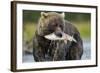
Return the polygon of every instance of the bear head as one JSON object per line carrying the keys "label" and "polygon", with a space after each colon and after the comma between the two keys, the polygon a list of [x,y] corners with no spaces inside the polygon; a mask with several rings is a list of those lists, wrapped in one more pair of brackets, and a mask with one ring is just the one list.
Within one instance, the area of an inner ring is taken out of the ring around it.
{"label": "bear head", "polygon": [[38,34],[42,36],[49,35],[47,34],[55,33],[55,35],[59,36],[57,37],[62,37],[62,33],[64,29],[64,23],[65,25],[64,19],[64,15],[65,17],[64,13],[48,12],[46,14],[45,12],[41,12],[41,16],[39,20],[38,27]]}

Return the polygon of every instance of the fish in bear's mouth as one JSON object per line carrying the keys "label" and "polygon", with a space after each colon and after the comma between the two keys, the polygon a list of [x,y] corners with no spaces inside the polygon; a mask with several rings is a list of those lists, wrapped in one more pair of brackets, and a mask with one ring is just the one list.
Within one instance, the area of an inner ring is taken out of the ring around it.
{"label": "fish in bear's mouth", "polygon": [[63,32],[62,31],[62,36],[60,37],[58,36],[54,33],[49,34],[44,36],[46,39],[51,40],[55,40],[53,41],[59,40],[60,42],[60,40],[65,42],[67,45],[67,41],[74,41],[76,43],[77,42],[75,38],[72,37],[74,36],[70,36],[70,35]]}

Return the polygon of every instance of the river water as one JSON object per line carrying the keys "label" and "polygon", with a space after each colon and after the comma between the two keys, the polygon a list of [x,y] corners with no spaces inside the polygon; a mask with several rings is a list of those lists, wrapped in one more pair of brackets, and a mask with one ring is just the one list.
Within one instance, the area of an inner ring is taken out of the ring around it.
{"label": "river water", "polygon": [[[84,47],[83,51],[82,60],[86,60],[91,59],[91,45],[90,40],[86,39],[88,40],[84,39],[86,40],[83,40],[83,47]],[[23,56],[22,61],[25,62],[34,62],[34,58],[33,58],[32,54],[23,54]]]}

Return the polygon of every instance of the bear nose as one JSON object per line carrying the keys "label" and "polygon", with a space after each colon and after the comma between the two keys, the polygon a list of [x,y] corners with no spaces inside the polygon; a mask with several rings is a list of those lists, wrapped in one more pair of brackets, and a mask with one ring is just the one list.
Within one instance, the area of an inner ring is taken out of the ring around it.
{"label": "bear nose", "polygon": [[55,32],[55,35],[59,37],[62,37],[62,33],[60,32]]}

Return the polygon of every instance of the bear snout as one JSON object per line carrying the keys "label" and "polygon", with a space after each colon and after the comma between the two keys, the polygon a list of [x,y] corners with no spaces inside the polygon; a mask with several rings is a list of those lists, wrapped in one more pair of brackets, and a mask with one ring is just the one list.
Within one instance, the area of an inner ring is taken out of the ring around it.
{"label": "bear snout", "polygon": [[61,39],[62,35],[62,32],[55,32],[54,34],[58,37],[60,37]]}

